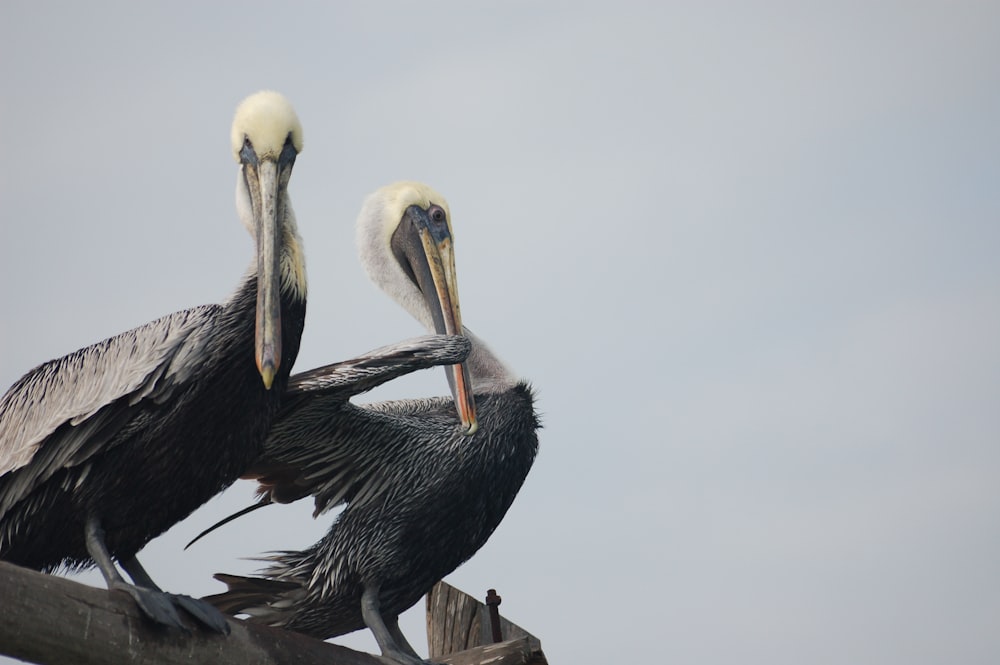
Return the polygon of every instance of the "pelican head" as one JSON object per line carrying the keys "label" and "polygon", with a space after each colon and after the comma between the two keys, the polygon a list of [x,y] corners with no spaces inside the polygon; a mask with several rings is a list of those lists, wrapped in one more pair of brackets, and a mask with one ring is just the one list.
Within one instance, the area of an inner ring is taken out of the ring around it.
{"label": "pelican head", "polygon": [[[429,186],[415,182],[398,182],[379,189],[368,197],[359,216],[357,229],[359,252],[369,277],[427,328],[439,334],[463,335],[457,286],[450,211],[446,200]],[[447,376],[460,418],[467,434],[473,434],[478,427],[471,381],[467,365],[461,364],[447,367]]]}
{"label": "pelican head", "polygon": [[[292,250],[297,251],[297,239],[293,216],[287,196],[287,186],[295,160],[303,145],[301,124],[291,104],[279,92],[263,91],[246,98],[237,108],[231,131],[232,153],[240,167],[237,183],[237,207],[241,218],[256,241],[257,264],[256,363],[266,388],[270,389],[281,362],[281,315],[280,282],[282,278],[282,255],[288,244],[296,245]],[[304,287],[304,277],[299,273],[299,281]]]}

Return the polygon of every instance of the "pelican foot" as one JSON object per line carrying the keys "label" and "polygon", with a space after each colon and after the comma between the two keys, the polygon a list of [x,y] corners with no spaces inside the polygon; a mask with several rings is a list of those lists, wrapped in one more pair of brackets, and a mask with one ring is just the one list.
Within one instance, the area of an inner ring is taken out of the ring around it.
{"label": "pelican foot", "polygon": [[185,633],[190,633],[189,629],[183,624],[175,608],[170,595],[163,592],[138,587],[127,583],[122,580],[115,580],[109,585],[111,590],[123,591],[132,597],[141,611],[153,622],[166,627],[178,629]]}
{"label": "pelican foot", "polygon": [[177,629],[187,634],[191,633],[190,629],[183,623],[176,608],[180,608],[207,629],[223,635],[229,635],[231,630],[225,616],[214,607],[207,603],[186,595],[174,594],[132,585],[122,581],[116,581],[111,586],[112,590],[123,591],[132,597],[143,614],[155,623],[164,626]]}
{"label": "pelican foot", "polygon": [[172,602],[183,609],[203,626],[217,633],[224,635],[230,635],[231,629],[225,615],[209,603],[186,595],[174,594],[167,594]]}

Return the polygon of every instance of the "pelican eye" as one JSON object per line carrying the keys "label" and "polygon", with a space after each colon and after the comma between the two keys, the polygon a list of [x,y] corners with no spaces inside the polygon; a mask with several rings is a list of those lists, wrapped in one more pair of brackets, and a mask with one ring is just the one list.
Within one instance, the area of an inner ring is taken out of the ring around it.
{"label": "pelican eye", "polygon": [[245,135],[243,146],[240,152],[240,157],[242,162],[248,164],[255,165],[258,163],[258,159],[252,143],[249,137]]}
{"label": "pelican eye", "polygon": [[440,223],[445,221],[446,215],[444,211],[441,207],[434,205],[429,209],[429,215],[432,221]]}
{"label": "pelican eye", "polygon": [[294,164],[297,153],[293,140],[292,133],[290,132],[287,137],[282,150],[279,156],[279,163],[284,164]]}

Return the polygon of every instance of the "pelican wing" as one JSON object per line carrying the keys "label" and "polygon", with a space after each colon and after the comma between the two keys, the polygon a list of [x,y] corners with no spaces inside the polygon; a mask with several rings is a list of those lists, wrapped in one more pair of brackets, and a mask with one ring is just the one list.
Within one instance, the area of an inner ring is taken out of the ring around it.
{"label": "pelican wing", "polygon": [[417,454],[413,449],[429,438],[416,435],[422,430],[460,433],[460,426],[455,415],[453,401],[445,397],[416,400],[402,400],[357,406],[336,395],[315,394],[301,400],[271,431],[263,456],[252,465],[245,477],[257,479],[262,503],[288,503],[311,495],[315,497],[315,514],[319,514],[345,502],[360,504],[377,496],[392,483],[392,471]]}
{"label": "pelican wing", "polygon": [[437,366],[461,363],[466,359],[471,349],[471,342],[465,336],[449,335],[425,335],[374,350],[353,359],[332,364],[294,375],[290,378],[286,395],[290,405],[285,411],[293,409],[302,399],[319,394],[339,395],[345,398],[363,393],[391,380],[421,369]]}
{"label": "pelican wing", "polygon": [[349,403],[349,398],[416,370],[463,362],[472,348],[465,336],[427,335],[378,349],[357,358],[291,376],[286,402],[266,444],[264,454],[248,471],[244,477],[256,479],[260,484],[258,491],[264,502],[288,503],[312,494],[316,496],[316,513],[322,512],[346,500],[361,501],[374,495],[384,486],[388,458],[402,451],[394,451],[393,446],[405,439],[406,432],[424,424],[421,419],[408,419],[409,410],[442,403],[441,410],[448,429],[454,426],[452,413],[444,399],[399,401],[358,407]]}
{"label": "pelican wing", "polygon": [[208,305],[175,313],[36,367],[14,384],[0,400],[0,475],[30,466],[32,470],[18,478],[19,490],[9,486],[0,501],[0,509],[18,499],[18,495],[44,480],[60,468],[81,464],[103,446],[129,421],[132,407],[143,400],[166,401],[174,386],[183,383],[200,364],[195,362],[219,309],[219,305]]}

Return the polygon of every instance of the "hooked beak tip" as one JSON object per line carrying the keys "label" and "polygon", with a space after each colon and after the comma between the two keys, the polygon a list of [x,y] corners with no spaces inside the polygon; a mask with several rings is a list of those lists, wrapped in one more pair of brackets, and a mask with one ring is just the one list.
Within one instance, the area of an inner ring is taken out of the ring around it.
{"label": "hooked beak tip", "polygon": [[259,369],[264,385],[267,390],[270,390],[273,384],[276,373],[276,367],[272,364],[268,363],[261,367]]}

